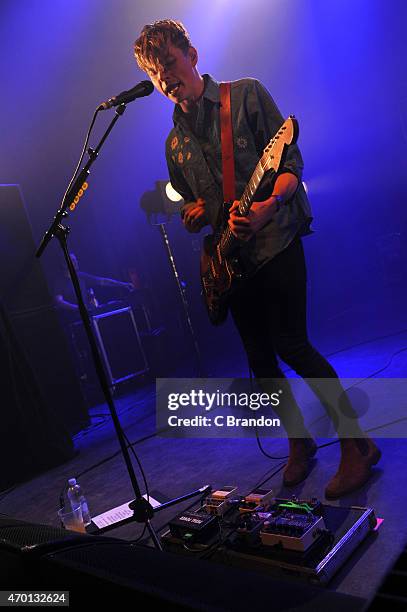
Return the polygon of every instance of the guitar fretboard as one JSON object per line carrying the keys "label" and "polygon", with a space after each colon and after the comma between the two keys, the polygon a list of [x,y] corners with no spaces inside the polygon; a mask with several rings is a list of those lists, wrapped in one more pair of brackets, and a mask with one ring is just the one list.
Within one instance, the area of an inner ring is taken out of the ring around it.
{"label": "guitar fretboard", "polygon": [[[247,216],[253,201],[254,196],[264,175],[264,170],[262,164],[262,160],[260,159],[249,181],[239,202],[239,206],[238,208],[240,216]],[[223,232],[219,242],[219,247],[222,257],[226,257],[233,249],[239,241],[232,233],[228,225]]]}

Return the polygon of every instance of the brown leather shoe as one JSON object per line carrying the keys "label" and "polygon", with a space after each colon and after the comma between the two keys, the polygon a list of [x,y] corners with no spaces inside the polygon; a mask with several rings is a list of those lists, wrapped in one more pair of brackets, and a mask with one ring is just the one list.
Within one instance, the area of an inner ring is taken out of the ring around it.
{"label": "brown leather shoe", "polygon": [[362,487],[368,480],[371,475],[371,467],[379,462],[381,455],[381,451],[370,438],[354,439],[340,439],[341,447],[341,459],[337,473],[334,476],[329,482],[325,490],[325,497],[328,499],[337,499],[354,491]]}
{"label": "brown leather shoe", "polygon": [[312,438],[289,438],[289,446],[290,450],[289,457],[286,467],[283,473],[283,484],[288,487],[296,485],[306,479],[310,471],[310,460],[315,454],[317,450],[317,446],[315,442]]}

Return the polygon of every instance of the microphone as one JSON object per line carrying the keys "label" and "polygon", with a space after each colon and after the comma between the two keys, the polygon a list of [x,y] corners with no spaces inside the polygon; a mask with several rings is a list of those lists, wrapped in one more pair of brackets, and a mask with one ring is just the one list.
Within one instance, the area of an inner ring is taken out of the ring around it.
{"label": "microphone", "polygon": [[133,101],[138,98],[150,95],[154,89],[152,82],[148,80],[144,80],[139,83],[134,87],[132,89],[124,91],[104,102],[99,105],[98,110],[105,110],[117,106],[121,104],[126,104]]}

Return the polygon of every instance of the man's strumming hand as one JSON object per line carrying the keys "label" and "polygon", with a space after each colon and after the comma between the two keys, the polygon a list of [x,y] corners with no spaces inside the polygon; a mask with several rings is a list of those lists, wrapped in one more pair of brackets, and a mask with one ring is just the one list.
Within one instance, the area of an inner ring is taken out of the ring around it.
{"label": "man's strumming hand", "polygon": [[230,217],[228,221],[229,226],[233,234],[240,240],[247,241],[257,232],[269,222],[274,214],[283,203],[290,199],[296,191],[298,184],[298,180],[296,176],[290,172],[285,172],[277,176],[274,185],[273,194],[266,200],[253,202],[247,217],[240,217],[237,213],[239,202],[235,200],[230,209]]}
{"label": "man's strumming hand", "polygon": [[200,231],[208,222],[205,211],[205,202],[202,198],[198,198],[197,202],[191,202],[185,210],[183,217],[183,221],[184,225],[189,232],[196,233]]}
{"label": "man's strumming hand", "polygon": [[278,202],[276,198],[272,198],[264,201],[257,201],[253,202],[248,215],[244,217],[238,215],[238,211],[239,201],[234,201],[230,209],[230,216],[228,222],[230,228],[234,236],[240,240],[247,241],[257,232],[269,222],[276,209],[278,206]]}

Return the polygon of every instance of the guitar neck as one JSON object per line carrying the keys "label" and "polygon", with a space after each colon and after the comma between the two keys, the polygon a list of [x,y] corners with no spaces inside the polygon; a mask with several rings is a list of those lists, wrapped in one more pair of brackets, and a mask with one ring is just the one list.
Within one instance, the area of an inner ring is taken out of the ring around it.
{"label": "guitar neck", "polygon": [[247,216],[253,201],[254,196],[257,190],[264,175],[264,171],[261,164],[261,161],[259,161],[249,181],[239,202],[239,208],[238,208],[240,216]]}
{"label": "guitar neck", "polygon": [[[243,195],[240,199],[238,209],[240,216],[247,216],[252,205],[254,196],[264,175],[264,170],[260,159],[251,177],[245,188]],[[228,255],[239,242],[237,238],[232,233],[228,224],[222,233],[222,234],[218,244],[222,254],[224,257]]]}

